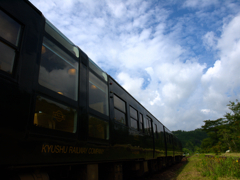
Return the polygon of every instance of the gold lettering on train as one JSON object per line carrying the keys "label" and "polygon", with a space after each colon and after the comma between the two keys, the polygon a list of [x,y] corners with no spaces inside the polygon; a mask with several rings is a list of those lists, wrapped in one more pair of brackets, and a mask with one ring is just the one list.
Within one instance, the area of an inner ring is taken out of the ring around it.
{"label": "gold lettering on train", "polygon": [[52,145],[48,145],[44,144],[43,143],[41,152],[44,153],[63,153],[80,154],[102,154],[104,153],[104,149],[94,148],[87,148],[71,146]]}
{"label": "gold lettering on train", "polygon": [[103,149],[93,148],[89,148],[88,153],[89,154],[103,154],[104,150]]}

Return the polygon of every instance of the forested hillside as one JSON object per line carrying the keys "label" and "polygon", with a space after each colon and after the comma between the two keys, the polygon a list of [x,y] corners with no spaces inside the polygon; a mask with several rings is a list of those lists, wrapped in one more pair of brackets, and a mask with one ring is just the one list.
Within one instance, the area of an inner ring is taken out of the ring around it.
{"label": "forested hillside", "polygon": [[207,133],[203,131],[200,129],[196,129],[192,131],[181,131],[183,130],[172,131],[174,135],[178,138],[179,138],[182,143],[183,148],[186,148],[182,150],[186,152],[184,153],[187,153],[189,149],[189,152],[198,152],[202,151],[200,149],[202,140],[208,137]]}

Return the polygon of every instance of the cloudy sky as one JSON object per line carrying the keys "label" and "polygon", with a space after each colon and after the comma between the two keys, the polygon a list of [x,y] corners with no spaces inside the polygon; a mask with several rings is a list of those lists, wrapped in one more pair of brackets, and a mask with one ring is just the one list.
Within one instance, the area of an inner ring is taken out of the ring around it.
{"label": "cloudy sky", "polygon": [[202,127],[204,120],[221,118],[228,111],[227,104],[231,101],[240,100],[240,1],[228,0],[150,0],[51,0],[30,0],[43,14],[50,21],[74,43],[78,46],[106,72],[114,78],[157,118],[171,130],[191,130]]}

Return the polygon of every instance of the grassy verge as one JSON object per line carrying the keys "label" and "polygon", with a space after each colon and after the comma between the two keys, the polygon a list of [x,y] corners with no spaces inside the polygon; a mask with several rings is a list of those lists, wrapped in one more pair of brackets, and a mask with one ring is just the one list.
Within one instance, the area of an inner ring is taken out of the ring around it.
{"label": "grassy verge", "polygon": [[219,156],[232,157],[240,158],[240,153],[223,153]]}
{"label": "grassy verge", "polygon": [[214,156],[209,158],[202,155],[200,163],[197,164],[198,167],[201,172],[202,175],[206,177],[210,177],[211,179],[226,178],[239,179],[240,177],[240,163],[237,158],[236,154],[232,157],[228,156],[228,158],[223,158],[223,156]]}
{"label": "grassy verge", "polygon": [[204,178],[201,174],[198,170],[197,165],[198,164],[200,163],[201,159],[200,160],[199,155],[194,155],[189,158],[188,159],[188,163],[180,169],[178,173],[177,172],[178,176],[175,178],[178,180],[191,180],[204,179],[202,178],[206,179],[210,179],[211,178]]}
{"label": "grassy verge", "polygon": [[[205,157],[205,154],[198,155],[194,155],[188,159],[188,163],[184,166],[177,172],[178,176],[175,178],[178,180],[191,180],[196,179],[217,180],[228,180],[239,179],[240,177],[240,164],[239,160],[235,159],[240,157],[240,153],[226,153],[228,154],[223,154],[219,156],[215,156],[210,158]],[[225,159],[220,156],[225,156],[229,157]],[[208,154],[211,155],[215,155],[213,154]]]}
{"label": "grassy verge", "polygon": [[[222,153],[217,156],[232,157],[240,158],[240,153]],[[216,156],[214,153],[205,153],[205,155],[209,155]]]}

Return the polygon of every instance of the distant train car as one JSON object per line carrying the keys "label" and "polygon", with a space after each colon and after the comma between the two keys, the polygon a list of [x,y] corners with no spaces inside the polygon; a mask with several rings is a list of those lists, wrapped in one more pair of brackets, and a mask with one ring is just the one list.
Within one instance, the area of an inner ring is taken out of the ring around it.
{"label": "distant train car", "polygon": [[0,160],[1,172],[10,178],[27,179],[106,179],[126,179],[134,175],[141,175],[149,171],[155,171],[180,161],[182,156],[182,149],[180,141],[159,121],[124,89],[118,83],[95,64],[80,48],[75,45],[45,18],[39,10],[26,0],[1,0],[0,5],[0,111],[1,116],[0,125]]}

